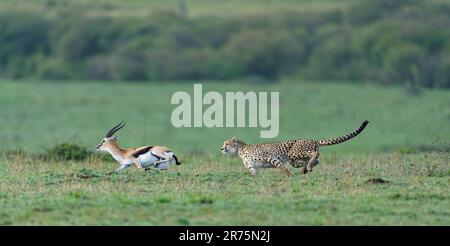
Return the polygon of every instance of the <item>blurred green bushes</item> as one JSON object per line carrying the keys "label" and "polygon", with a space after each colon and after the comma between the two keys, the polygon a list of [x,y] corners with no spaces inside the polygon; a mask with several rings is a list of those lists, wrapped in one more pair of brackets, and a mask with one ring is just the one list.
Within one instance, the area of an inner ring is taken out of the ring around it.
{"label": "blurred green bushes", "polygon": [[[61,143],[53,146],[44,150],[44,152],[35,156],[43,160],[53,160],[62,161],[60,160],[67,161],[65,160],[83,161],[91,158],[96,160],[100,160],[109,162],[113,162],[115,161],[112,156],[106,153],[102,153],[89,150],[81,145],[73,143]],[[31,154],[21,150],[17,150],[15,151],[10,151],[6,153],[10,156],[15,156],[19,155],[24,156]]]}
{"label": "blurred green bushes", "polygon": [[91,154],[87,149],[78,145],[69,143],[64,143],[53,146],[52,148],[46,150],[45,154],[42,155],[42,158],[46,159],[61,160],[84,160],[88,158]]}
{"label": "blurred green bushes", "polygon": [[450,87],[450,3],[435,1],[393,0],[389,1],[365,0],[356,2],[349,8],[306,13],[288,12],[224,18],[215,16],[191,18],[168,11],[158,11],[146,16],[131,17],[127,16],[85,15],[82,9],[68,9],[55,3],[46,7],[54,12],[50,15],[34,11],[0,11],[0,77],[11,78],[128,80],[175,80],[228,79],[255,76],[273,79],[283,76],[293,76],[304,79],[321,80],[343,80],[376,81],[386,84],[402,84],[407,83],[429,87]]}

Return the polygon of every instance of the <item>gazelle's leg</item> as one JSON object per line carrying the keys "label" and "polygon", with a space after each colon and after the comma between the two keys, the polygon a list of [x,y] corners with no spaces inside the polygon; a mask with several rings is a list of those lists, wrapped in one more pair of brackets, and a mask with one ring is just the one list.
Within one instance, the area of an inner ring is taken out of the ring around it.
{"label": "gazelle's leg", "polygon": [[116,169],[116,172],[120,171],[128,167],[128,165],[126,165],[122,164],[119,168]]}
{"label": "gazelle's leg", "polygon": [[161,159],[161,160],[155,162],[155,166],[156,165],[160,163],[171,161],[173,160],[173,157],[165,155],[166,154],[152,153],[153,154]]}
{"label": "gazelle's leg", "polygon": [[133,158],[133,162],[134,162],[138,169],[142,169],[142,166],[138,158]]}
{"label": "gazelle's leg", "polygon": [[169,165],[168,164],[167,162],[160,162],[156,163],[155,161],[155,168],[157,168],[159,170],[167,170]]}
{"label": "gazelle's leg", "polygon": [[167,170],[168,167],[170,163],[170,161],[172,161],[175,159],[171,156],[166,155],[166,153],[156,153],[152,152],[152,154],[161,159],[155,162],[154,161],[154,166],[159,170]]}

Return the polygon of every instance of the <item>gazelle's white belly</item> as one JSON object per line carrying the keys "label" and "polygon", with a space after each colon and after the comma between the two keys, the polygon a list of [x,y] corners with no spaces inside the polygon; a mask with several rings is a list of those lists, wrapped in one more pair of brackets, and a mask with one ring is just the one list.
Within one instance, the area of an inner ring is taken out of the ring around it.
{"label": "gazelle's white belly", "polygon": [[[143,168],[148,168],[154,166],[156,162],[161,160],[161,158],[159,158],[150,151],[146,152],[148,153],[141,154],[138,158],[138,159],[140,163]],[[166,169],[170,166],[168,165],[175,163],[175,161],[173,157],[173,152],[164,152],[168,159],[172,159],[171,160],[157,164],[155,167],[160,170]],[[132,165],[134,165],[134,163],[132,159],[127,159],[120,161],[121,165],[128,167]]]}
{"label": "gazelle's white belly", "polygon": [[138,159],[143,167],[148,167],[152,166],[155,162],[159,160],[160,159],[156,156],[150,151],[148,151],[148,152],[139,156]]}

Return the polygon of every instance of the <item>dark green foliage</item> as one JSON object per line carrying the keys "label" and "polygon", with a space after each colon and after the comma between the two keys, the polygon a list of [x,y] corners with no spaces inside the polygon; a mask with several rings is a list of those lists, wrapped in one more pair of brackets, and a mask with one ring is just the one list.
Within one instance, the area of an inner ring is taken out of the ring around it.
{"label": "dark green foliage", "polygon": [[[115,162],[114,158],[110,155],[106,153],[97,153],[88,150],[84,147],[76,144],[68,143],[64,143],[53,146],[52,148],[46,149],[44,153],[38,155],[39,158],[46,160],[73,160],[77,161],[88,160],[89,158],[98,159],[107,162]],[[29,154],[21,150],[17,151],[6,152],[13,156],[16,155],[26,156]]]}
{"label": "dark green foliage", "polygon": [[87,9],[100,11],[115,9],[120,12],[127,12],[112,4],[73,5],[47,1],[44,8],[51,10],[53,14],[38,10],[31,12],[14,10],[0,13],[0,77],[17,78],[118,80],[181,80],[226,79],[255,76],[271,80],[284,76],[295,76],[302,79],[323,80],[343,80],[376,81],[386,84],[404,84],[429,87],[450,87],[450,30],[450,4],[439,1],[396,0],[392,1],[366,0],[352,2],[349,7],[298,13],[296,10],[227,17],[218,17],[212,15],[188,18],[185,11],[181,15],[177,9],[153,11],[150,15],[142,16],[126,15],[122,16],[86,14]]}
{"label": "dark green foliage", "polygon": [[188,203],[197,204],[210,204],[214,203],[214,198],[211,196],[206,195],[202,194],[192,194],[188,199]]}
{"label": "dark green foliage", "polygon": [[244,30],[233,36],[225,46],[223,51],[224,53],[223,57],[230,60],[237,70],[236,75],[240,73],[247,75],[258,75],[270,78],[275,77],[283,73],[292,72],[297,66],[303,55],[303,48],[301,43],[297,42],[291,34],[284,30],[280,31],[275,29],[271,30]]}
{"label": "dark green foliage", "polygon": [[50,48],[49,35],[50,27],[43,17],[37,14],[29,13],[1,13],[0,18],[0,75],[4,77],[24,77],[32,75],[36,73],[38,65],[48,54]]}
{"label": "dark green foliage", "polygon": [[63,143],[55,146],[50,149],[48,149],[44,155],[45,158],[57,160],[84,160],[88,158],[91,154],[87,149],[78,145],[74,144],[67,143]]}

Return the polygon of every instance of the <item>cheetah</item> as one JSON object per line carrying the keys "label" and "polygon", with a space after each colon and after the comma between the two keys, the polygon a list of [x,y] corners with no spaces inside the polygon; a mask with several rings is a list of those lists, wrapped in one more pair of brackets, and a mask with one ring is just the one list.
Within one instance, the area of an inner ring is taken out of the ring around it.
{"label": "cheetah", "polygon": [[226,154],[239,156],[243,161],[243,165],[256,177],[259,169],[262,168],[278,168],[284,172],[287,176],[292,176],[292,173],[289,168],[285,165],[288,161],[296,168],[302,168],[301,173],[305,174],[312,171],[313,167],[319,163],[319,147],[337,144],[344,142],[353,138],[362,132],[369,122],[370,121],[365,120],[358,129],[346,135],[340,137],[323,140],[314,140],[304,139],[290,140],[273,143],[253,144],[248,144],[234,137],[225,141],[221,149],[222,153]]}

